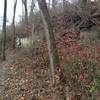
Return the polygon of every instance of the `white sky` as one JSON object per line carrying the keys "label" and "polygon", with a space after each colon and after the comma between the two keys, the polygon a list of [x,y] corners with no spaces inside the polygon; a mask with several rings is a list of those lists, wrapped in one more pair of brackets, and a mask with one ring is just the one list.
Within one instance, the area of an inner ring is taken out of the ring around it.
{"label": "white sky", "polygon": [[[16,0],[7,0],[7,18],[11,24],[13,14],[13,10],[14,2]],[[16,20],[17,22],[20,18],[19,15],[22,15],[22,5],[21,1],[23,0],[17,0],[17,5],[16,16]],[[4,0],[0,0],[0,26],[2,23],[2,19],[4,6]],[[29,2],[31,2],[31,0],[28,0],[28,7],[29,7],[30,3]],[[29,10],[30,9],[28,9],[28,10]]]}
{"label": "white sky", "polygon": [[[15,0],[7,0],[7,2],[8,4],[7,4],[7,18],[10,23],[12,22],[12,16],[13,16],[13,6],[14,6],[14,2]],[[16,9],[16,21],[19,21],[20,17],[19,16],[22,15],[22,3],[21,2],[22,0],[17,0],[17,9]],[[4,0],[0,0],[0,27],[2,25],[3,9],[4,9]],[[32,0],[28,0],[28,2]],[[28,4],[29,4],[29,3]],[[28,5],[29,6],[29,5]]]}
{"label": "white sky", "polygon": [[[7,18],[11,23],[11,21],[13,14],[13,1],[15,0],[8,0],[7,3],[8,1],[7,8]],[[18,0],[18,2],[16,14],[16,19],[19,19],[19,15],[23,12],[20,10],[22,6],[21,5],[20,0]],[[0,0],[0,17],[4,16],[3,15],[4,4],[4,0]],[[1,20],[0,22],[2,22]],[[1,19],[2,21],[2,18]]]}
{"label": "white sky", "polygon": [[[8,2],[7,7],[7,18],[11,24],[12,20],[13,12],[14,1],[16,0],[7,0],[7,4]],[[16,21],[19,21],[20,17],[18,16],[22,15],[22,5],[21,1],[23,0],[17,0],[17,4],[16,15]],[[4,6],[4,0],[0,0],[0,27],[2,24],[2,19]],[[28,8],[29,8],[29,7],[31,0],[28,0]],[[71,1],[73,0],[68,0]],[[93,1],[94,0],[92,0],[92,1]],[[28,9],[28,10],[29,10],[29,9]]]}

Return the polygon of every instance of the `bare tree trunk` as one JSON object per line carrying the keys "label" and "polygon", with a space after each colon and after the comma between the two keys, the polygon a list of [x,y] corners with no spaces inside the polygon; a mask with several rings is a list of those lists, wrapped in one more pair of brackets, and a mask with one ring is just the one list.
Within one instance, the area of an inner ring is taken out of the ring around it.
{"label": "bare tree trunk", "polygon": [[2,34],[2,52],[1,57],[2,55],[2,60],[6,60],[6,56],[5,52],[6,46],[6,25],[7,13],[7,0],[4,0],[4,10],[3,21]]}
{"label": "bare tree trunk", "polygon": [[25,24],[28,25],[28,15],[27,4],[27,0],[22,0],[25,10]]}
{"label": "bare tree trunk", "polygon": [[0,55],[1,57],[2,45],[2,38],[0,34]]}
{"label": "bare tree trunk", "polygon": [[24,25],[25,18],[24,11],[24,6],[22,2],[22,21]]}
{"label": "bare tree trunk", "polygon": [[88,0],[81,0],[79,1],[82,9],[84,10],[84,9],[87,5]]}
{"label": "bare tree trunk", "polygon": [[84,20],[88,18],[86,17],[89,16],[90,12],[89,14],[88,8],[88,4],[87,6],[88,0],[80,0],[79,3],[80,1],[79,5],[80,3],[81,13],[82,13],[81,18],[82,16]]}
{"label": "bare tree trunk", "polygon": [[81,7],[81,8],[85,6],[86,6],[86,5],[88,1],[89,0],[78,0],[79,4]]}
{"label": "bare tree trunk", "polygon": [[57,0],[52,0],[52,4],[53,12],[55,13],[56,10]]}
{"label": "bare tree trunk", "polygon": [[50,2],[48,4],[48,8],[50,8],[51,4],[51,0],[47,1]]}
{"label": "bare tree trunk", "polygon": [[17,0],[15,0],[14,5],[14,6],[13,19],[12,23],[13,29],[13,49],[15,49],[16,45],[16,39],[15,26],[15,16],[16,12]]}
{"label": "bare tree trunk", "polygon": [[34,17],[33,19],[34,13],[33,12],[35,5],[35,4],[34,0],[32,0],[31,3],[31,7],[29,17],[30,15],[30,21],[33,25],[33,21]]}
{"label": "bare tree trunk", "polygon": [[53,29],[51,23],[50,15],[48,9],[47,8],[46,1],[44,0],[37,0],[38,2],[39,7],[42,13],[43,23],[44,21],[44,27],[46,32],[46,36],[48,45],[48,52],[50,61],[51,71],[52,79],[54,83],[54,79],[55,69],[58,65],[59,67],[59,58],[56,47],[54,34],[53,33]]}
{"label": "bare tree trunk", "polygon": [[[100,11],[100,0],[97,1],[98,8]],[[95,0],[95,2],[96,2],[96,1]]]}
{"label": "bare tree trunk", "polygon": [[63,11],[67,10],[66,9],[66,0],[63,0]]}
{"label": "bare tree trunk", "polygon": [[31,36],[31,41],[33,48],[32,46],[32,55],[33,57],[33,53],[34,45],[33,47],[34,42],[34,25],[35,27],[34,18],[34,14],[33,9],[34,11],[35,4],[34,0],[32,0],[31,3],[30,18],[30,20],[32,29],[31,32],[32,30],[31,34],[32,38]]}

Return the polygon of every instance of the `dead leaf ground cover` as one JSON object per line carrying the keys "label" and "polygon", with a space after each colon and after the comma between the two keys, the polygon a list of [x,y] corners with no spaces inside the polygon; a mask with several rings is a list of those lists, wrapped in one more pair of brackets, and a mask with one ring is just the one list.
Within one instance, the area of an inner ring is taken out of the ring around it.
{"label": "dead leaf ground cover", "polygon": [[88,98],[88,96],[92,96],[95,92],[99,90],[99,84],[100,80],[95,77],[100,76],[99,71],[100,73],[99,65],[100,67],[100,54],[99,56],[100,51],[100,47],[99,45],[94,43],[81,49],[81,45],[76,41],[77,33],[73,32],[72,33],[73,29],[71,32],[65,31],[62,35],[57,37],[56,40],[58,50],[60,59],[61,67],[56,73],[55,78],[56,82],[55,85],[52,85],[50,73],[49,60],[48,61],[47,46],[46,41],[42,42],[40,42],[39,47],[37,54],[32,56],[32,57],[22,50],[23,49],[17,50],[10,50],[10,52],[7,52],[7,59],[8,59],[5,63],[1,63],[0,66],[2,65],[5,69],[5,70],[4,90],[1,95],[2,98],[0,98],[2,100],[64,100],[59,97],[63,97],[63,91],[60,82],[60,74],[61,68],[63,71],[64,76],[64,80],[62,80],[65,86],[69,86],[70,88],[70,92],[72,91],[76,91],[76,94],[80,97],[82,96],[87,97],[83,100],[93,100]]}

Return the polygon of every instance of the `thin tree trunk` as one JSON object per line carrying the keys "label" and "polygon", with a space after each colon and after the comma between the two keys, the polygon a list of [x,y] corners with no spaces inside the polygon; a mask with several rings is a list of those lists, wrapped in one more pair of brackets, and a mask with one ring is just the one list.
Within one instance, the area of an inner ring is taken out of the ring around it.
{"label": "thin tree trunk", "polygon": [[28,16],[27,5],[27,0],[26,0],[25,9],[25,21],[28,26]]}
{"label": "thin tree trunk", "polygon": [[[35,27],[34,18],[34,12],[33,12],[35,5],[34,0],[32,0],[31,4],[30,17],[30,22],[32,23],[31,28],[32,26],[32,33],[31,31],[32,35],[32,39],[31,37],[32,41],[32,45],[34,48],[33,44],[34,38],[34,25]],[[33,48],[32,47],[32,49],[33,49]],[[32,50],[32,52],[33,52],[33,51]]]}
{"label": "thin tree trunk", "polygon": [[57,0],[52,0],[52,11],[53,15],[56,15],[57,13],[56,4],[57,6]]}
{"label": "thin tree trunk", "polygon": [[66,0],[63,0],[63,11],[67,10],[66,9]]}
{"label": "thin tree trunk", "polygon": [[1,57],[2,55],[2,60],[6,60],[5,50],[6,48],[6,22],[7,10],[7,0],[4,0],[4,10],[3,21],[2,34],[2,52]]}
{"label": "thin tree trunk", "polygon": [[12,23],[13,29],[13,49],[15,49],[16,45],[16,39],[15,26],[15,16],[16,12],[17,0],[15,0],[14,7],[13,19]]}
{"label": "thin tree trunk", "polygon": [[52,8],[55,10],[57,2],[57,0],[52,0]]}
{"label": "thin tree trunk", "polygon": [[87,1],[89,0],[80,0],[80,3],[82,10],[85,10],[86,5],[87,7]]}
{"label": "thin tree trunk", "polygon": [[32,0],[31,3],[31,8],[29,16],[30,16],[30,21],[33,25],[34,20],[33,22],[34,17],[33,19],[34,15],[33,11],[35,7],[35,5],[34,0]]}
{"label": "thin tree trunk", "polygon": [[25,18],[24,11],[24,6],[22,2],[22,22],[24,23]]}
{"label": "thin tree trunk", "polygon": [[50,10],[51,4],[51,0],[48,0],[48,7]]}
{"label": "thin tree trunk", "polygon": [[[98,0],[97,3],[98,8],[100,11],[100,0]],[[96,2],[96,1],[95,0],[95,2]]]}
{"label": "thin tree trunk", "polygon": [[42,13],[42,15],[44,26],[46,33],[47,42],[48,46],[48,51],[50,62],[51,72],[53,83],[55,81],[54,78],[55,73],[55,69],[58,65],[59,67],[59,58],[56,47],[54,34],[53,33],[53,29],[51,23],[50,16],[49,12],[47,8],[46,1],[44,0],[37,0],[38,2],[39,7]]}
{"label": "thin tree trunk", "polygon": [[25,24],[28,25],[28,15],[27,4],[27,0],[22,0],[25,10]]}

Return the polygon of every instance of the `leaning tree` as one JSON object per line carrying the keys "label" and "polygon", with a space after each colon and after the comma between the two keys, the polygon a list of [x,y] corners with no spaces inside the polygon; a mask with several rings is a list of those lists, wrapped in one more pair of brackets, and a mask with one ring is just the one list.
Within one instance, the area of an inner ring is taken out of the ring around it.
{"label": "leaning tree", "polygon": [[52,27],[50,15],[47,7],[46,2],[45,0],[37,0],[38,2],[38,4],[42,14],[42,17],[43,21],[46,34],[47,41],[48,47],[48,51],[50,62],[51,69],[51,73],[53,81],[54,83],[54,79],[55,69],[58,65],[59,67],[59,57],[57,52],[55,39],[53,31],[53,27]]}

